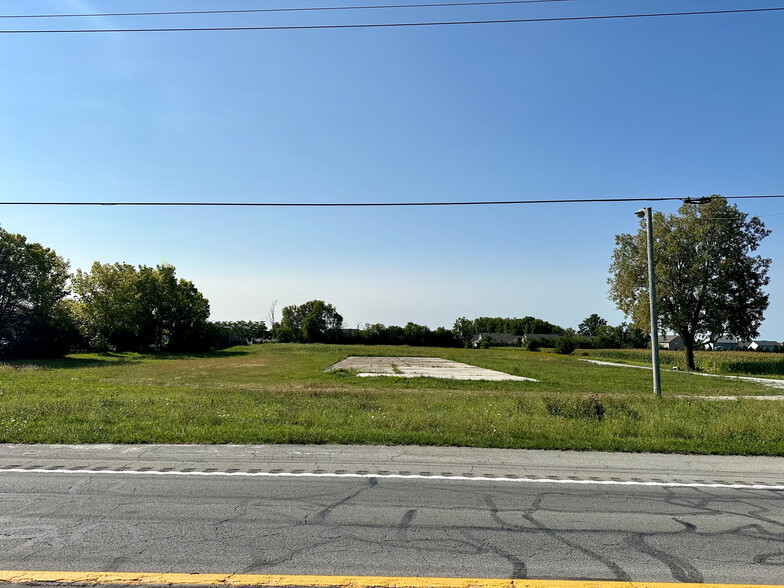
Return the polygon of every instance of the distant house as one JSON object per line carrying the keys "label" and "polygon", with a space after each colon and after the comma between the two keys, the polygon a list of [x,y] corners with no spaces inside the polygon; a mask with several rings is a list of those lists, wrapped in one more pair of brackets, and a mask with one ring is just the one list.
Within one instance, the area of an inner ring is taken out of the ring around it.
{"label": "distant house", "polygon": [[483,341],[488,341],[489,344],[500,346],[513,346],[517,345],[521,338],[520,336],[506,333],[480,333],[471,338],[471,346],[478,349]]}
{"label": "distant house", "polygon": [[665,335],[658,337],[658,343],[660,348],[671,350],[684,350],[684,342],[681,336],[677,335]]}
{"label": "distant house", "polygon": [[[246,337],[230,334],[222,333],[217,336],[217,340],[215,342],[215,347],[218,349],[224,349],[235,346],[244,345],[250,345],[249,341]],[[157,346],[151,345],[150,348],[157,348]],[[164,343],[164,347],[168,342],[168,338]]]}
{"label": "distant house", "polygon": [[719,351],[728,350],[737,350],[739,346],[739,342],[735,338],[727,337],[720,337],[714,342],[707,341],[703,347],[707,350]]}
{"label": "distant house", "polygon": [[782,347],[780,343],[776,341],[760,340],[757,340],[749,342],[746,348],[753,351],[780,351]]}

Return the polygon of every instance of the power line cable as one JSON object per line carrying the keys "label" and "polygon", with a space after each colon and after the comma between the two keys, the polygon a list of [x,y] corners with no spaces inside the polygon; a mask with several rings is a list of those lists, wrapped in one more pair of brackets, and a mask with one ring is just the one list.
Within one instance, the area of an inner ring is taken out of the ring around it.
{"label": "power line cable", "polygon": [[397,23],[333,24],[319,25],[255,26],[213,27],[180,27],[89,29],[64,29],[0,30],[0,34],[47,34],[70,33],[124,33],[147,32],[197,32],[220,31],[260,31],[283,30],[346,29],[415,27],[425,27],[459,25],[500,24],[545,22],[582,21],[622,19],[730,14],[784,11],[784,7],[761,8],[649,13],[580,16],[482,20],[417,22]]}
{"label": "power line cable", "polygon": [[160,11],[101,13],[39,14],[0,15],[0,19],[70,18],[107,17],[204,15],[265,13],[332,11],[348,11],[382,9],[401,9],[486,6],[507,5],[536,4],[564,2],[570,2],[575,0],[494,0],[492,1],[479,1],[436,3],[430,3],[370,5],[336,6],[245,9],[202,10]]}
{"label": "power line cable", "polygon": [[[652,197],[561,199],[473,201],[386,202],[222,202],[174,201],[160,202],[148,201],[144,202],[120,201],[0,201],[0,206],[120,206],[145,207],[257,207],[308,208],[411,207],[472,206],[550,204],[605,203],[684,201],[688,197]],[[784,194],[777,195],[755,195],[721,196],[727,200],[750,199],[783,199]]]}

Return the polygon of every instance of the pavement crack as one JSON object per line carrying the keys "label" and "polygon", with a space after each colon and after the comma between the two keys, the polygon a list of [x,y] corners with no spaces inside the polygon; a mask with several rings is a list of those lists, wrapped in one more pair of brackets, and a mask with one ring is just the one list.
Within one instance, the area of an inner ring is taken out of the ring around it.
{"label": "pavement crack", "polygon": [[754,563],[762,565],[773,566],[779,566],[784,567],[784,550],[780,550],[773,552],[761,554],[754,557]]}
{"label": "pavement crack", "polygon": [[247,514],[248,508],[248,503],[239,503],[234,509],[234,514],[230,517],[228,517],[220,521],[216,525],[216,529],[221,526],[227,523],[234,521],[243,516]]}
{"label": "pavement crack", "polygon": [[673,517],[673,520],[678,523],[684,526],[685,528],[683,532],[695,532],[697,529],[696,525],[680,519],[676,517]]}
{"label": "pavement crack", "polygon": [[469,541],[471,545],[479,549],[484,553],[493,553],[501,557],[507,561],[512,565],[512,570],[511,579],[525,579],[527,576],[527,568],[525,562],[516,555],[491,544],[492,543],[476,538],[469,530],[464,530],[463,534]]}
{"label": "pavement crack", "polygon": [[639,551],[660,561],[669,568],[675,581],[686,583],[704,583],[703,575],[694,567],[690,564],[663,550],[656,548],[646,543],[644,534],[636,533],[628,539],[629,544]]}
{"label": "pavement crack", "polygon": [[533,525],[536,529],[574,549],[578,550],[606,566],[614,575],[617,580],[631,582],[631,576],[613,560],[593,550],[567,539],[545,525],[532,515],[540,509],[540,505],[546,494],[542,493],[536,498],[531,507],[523,514],[523,518]]}
{"label": "pavement crack", "polygon": [[490,510],[490,514],[492,519],[502,528],[508,530],[516,529],[519,528],[512,525],[510,525],[501,519],[499,515],[499,510],[495,503],[493,499],[490,495],[485,495],[484,499],[486,504]]}
{"label": "pavement crack", "polygon": [[310,515],[305,517],[305,524],[318,523],[323,523],[328,515],[335,509],[341,506],[367,490],[373,489],[377,486],[378,482],[377,478],[373,477],[368,479],[368,484],[364,486],[347,496],[329,505],[314,515],[312,522]]}
{"label": "pavement crack", "polygon": [[255,570],[276,566],[290,562],[300,553],[312,550],[333,543],[333,538],[306,545],[300,548],[289,551],[287,554],[274,558],[265,558],[256,560],[242,570],[241,573],[245,574],[253,572]]}

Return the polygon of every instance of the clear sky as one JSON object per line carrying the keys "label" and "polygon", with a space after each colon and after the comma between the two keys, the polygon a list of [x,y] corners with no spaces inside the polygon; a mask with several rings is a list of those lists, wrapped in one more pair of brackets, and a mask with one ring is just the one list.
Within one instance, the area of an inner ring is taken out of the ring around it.
{"label": "clear sky", "polygon": [[[0,200],[277,201],[434,201],[777,194],[784,193],[784,12],[597,21],[368,29],[223,32],[0,35]],[[451,327],[457,317],[533,315],[569,328],[596,311],[614,325],[624,319],[607,297],[608,268],[616,234],[637,230],[636,203],[453,208],[353,209],[241,209],[0,207],[0,225],[53,248],[77,268],[88,269],[92,262],[171,263],[210,299],[213,320],[264,319],[274,299],[280,307],[318,298],[334,304],[349,326],[373,322]],[[69,19],[0,19],[0,29],[274,25],[516,18],[784,6],[779,0],[573,0],[529,5],[246,15]],[[0,14],[245,8],[340,5],[340,0],[0,0]],[[739,201],[740,209],[760,216],[772,232],[759,252],[774,259],[763,338],[784,340],[784,200]],[[674,212],[677,203],[656,203],[654,209]]]}

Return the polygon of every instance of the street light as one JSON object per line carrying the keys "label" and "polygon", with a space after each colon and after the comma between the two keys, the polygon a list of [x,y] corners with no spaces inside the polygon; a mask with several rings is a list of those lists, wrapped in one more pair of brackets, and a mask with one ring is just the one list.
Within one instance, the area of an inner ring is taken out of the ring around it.
{"label": "street light", "polygon": [[647,231],[648,280],[649,285],[650,315],[651,328],[650,329],[652,356],[653,380],[653,387],[654,393],[657,397],[661,397],[660,371],[659,364],[658,341],[658,320],[656,304],[655,279],[653,245],[652,220],[652,211],[650,207],[637,210],[635,213],[638,218],[646,217]]}

